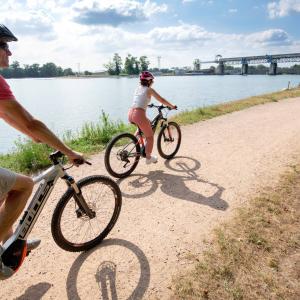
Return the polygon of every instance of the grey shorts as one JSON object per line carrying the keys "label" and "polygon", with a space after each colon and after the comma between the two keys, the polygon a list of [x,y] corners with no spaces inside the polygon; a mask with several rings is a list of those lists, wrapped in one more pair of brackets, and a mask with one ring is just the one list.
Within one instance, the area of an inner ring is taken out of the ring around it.
{"label": "grey shorts", "polygon": [[0,200],[11,190],[15,183],[17,176],[17,174],[9,170],[2,168],[0,168]]}

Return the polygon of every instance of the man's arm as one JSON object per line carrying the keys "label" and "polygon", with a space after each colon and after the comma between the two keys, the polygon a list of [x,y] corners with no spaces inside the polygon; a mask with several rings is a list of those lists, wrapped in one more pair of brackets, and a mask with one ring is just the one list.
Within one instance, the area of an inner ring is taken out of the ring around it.
{"label": "man's arm", "polygon": [[74,159],[82,159],[81,155],[73,151],[62,142],[55,134],[50,131],[44,123],[36,119],[24,108],[15,100],[0,100],[0,117],[4,119],[7,123],[36,141],[39,141],[47,144],[53,148],[59,150],[68,156],[71,161],[74,161]]}
{"label": "man's arm", "polygon": [[[5,104],[0,102],[0,118],[1,118],[7,123],[19,131],[28,136],[35,141],[36,141],[36,138],[33,137],[31,132],[27,129],[25,125],[17,122],[15,120],[10,114],[7,114],[5,113],[6,109],[6,105],[2,105]],[[30,114],[27,112],[26,112],[26,113]],[[7,100],[10,101],[12,100]]]}

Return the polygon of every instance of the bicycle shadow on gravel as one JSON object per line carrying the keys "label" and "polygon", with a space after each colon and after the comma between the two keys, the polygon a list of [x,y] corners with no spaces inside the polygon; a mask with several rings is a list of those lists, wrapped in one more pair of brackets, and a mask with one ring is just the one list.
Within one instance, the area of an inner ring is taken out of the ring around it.
{"label": "bicycle shadow on gravel", "polygon": [[[106,247],[118,246],[123,247],[127,254],[122,256],[123,258],[120,266],[115,262],[113,262],[114,256],[100,262],[98,262],[93,260],[93,267],[95,270],[94,276],[88,273],[85,277],[91,278],[94,280],[93,284],[98,286],[100,295],[100,299],[107,300],[127,299],[136,300],[142,299],[149,286],[150,278],[150,266],[147,258],[141,249],[134,244],[128,241],[120,239],[109,239],[103,241],[100,245],[87,252],[80,254],[72,265],[68,274],[66,286],[68,299],[77,300],[84,299],[81,298],[78,290],[79,276],[80,271],[83,267],[84,263],[98,250],[98,251]],[[132,257],[128,256],[133,256],[139,265],[140,273],[139,277],[137,280],[137,284],[131,282],[131,286],[133,286],[131,294],[125,297],[118,295],[118,291],[116,283],[118,274],[126,279],[122,282],[122,286],[128,285],[131,278],[129,278],[128,273],[123,274],[122,267],[124,270],[124,260],[128,259],[128,263],[132,269]],[[92,296],[83,298],[98,299],[97,293],[94,289],[92,292]],[[120,257],[120,249],[118,249],[118,254]]]}
{"label": "bicycle shadow on gravel", "polygon": [[[162,170],[151,171],[147,174],[134,174],[126,178],[118,180],[119,186],[123,182],[127,184],[129,188],[127,189],[121,189],[124,198],[132,198],[136,199],[146,197],[151,195],[159,188],[166,194],[179,199],[194,202],[202,205],[206,205],[218,210],[225,211],[229,206],[227,202],[221,198],[222,194],[225,189],[221,186],[215,183],[199,178],[195,171],[199,169],[201,166],[200,162],[192,158],[182,156],[174,158],[165,162],[165,166],[169,169],[184,175],[177,175],[166,173]],[[196,192],[189,188],[186,183],[190,182],[192,183],[197,181],[197,186],[202,185],[207,195]],[[132,191],[130,194],[126,191]]]}
{"label": "bicycle shadow on gravel", "polygon": [[42,299],[43,297],[47,292],[53,285],[47,282],[40,282],[40,283],[33,285],[26,289],[26,291],[20,296],[14,299],[19,300],[35,300]]}

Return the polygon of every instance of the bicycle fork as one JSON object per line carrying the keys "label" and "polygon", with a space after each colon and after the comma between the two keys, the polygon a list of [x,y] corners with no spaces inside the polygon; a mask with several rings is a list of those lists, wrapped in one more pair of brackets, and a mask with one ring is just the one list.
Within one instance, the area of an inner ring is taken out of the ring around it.
{"label": "bicycle fork", "polygon": [[[163,137],[165,142],[172,142],[174,141],[174,137],[173,139],[172,135],[169,125],[168,127],[168,122],[166,125],[165,122],[162,126],[163,132]],[[168,138],[166,135],[164,130],[167,128],[168,136]]]}
{"label": "bicycle fork", "polygon": [[76,211],[77,217],[82,217],[80,216],[86,215],[91,219],[93,219],[94,218],[96,214],[94,213],[96,212],[91,209],[90,209],[84,198],[80,189],[76,183],[73,177],[68,175],[66,175],[62,177],[67,183],[67,185],[73,189],[75,193],[74,192],[74,197],[75,201],[78,206],[78,208]]}

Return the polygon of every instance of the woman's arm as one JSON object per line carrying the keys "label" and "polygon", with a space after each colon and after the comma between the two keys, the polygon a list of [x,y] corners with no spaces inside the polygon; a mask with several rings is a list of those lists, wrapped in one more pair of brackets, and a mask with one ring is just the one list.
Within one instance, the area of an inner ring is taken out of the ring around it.
{"label": "woman's arm", "polygon": [[150,95],[157,99],[158,101],[167,106],[172,108],[173,109],[177,108],[176,107],[176,106],[172,104],[158,94],[153,88],[149,88],[149,91]]}

